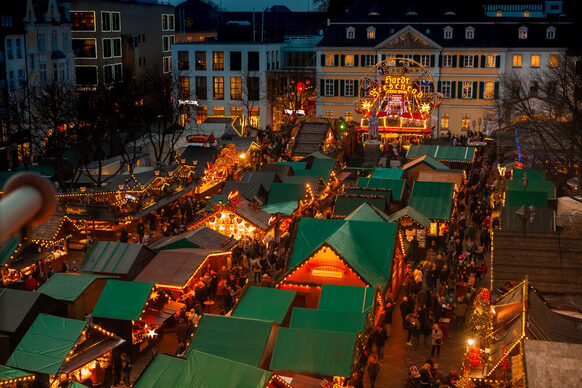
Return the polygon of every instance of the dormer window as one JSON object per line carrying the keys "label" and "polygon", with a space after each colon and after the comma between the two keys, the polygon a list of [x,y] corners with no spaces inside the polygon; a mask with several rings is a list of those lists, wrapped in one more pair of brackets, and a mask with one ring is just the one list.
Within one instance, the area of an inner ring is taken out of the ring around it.
{"label": "dormer window", "polygon": [[528,30],[527,27],[520,27],[519,30],[518,34],[518,38],[521,40],[523,40],[527,39]]}
{"label": "dormer window", "polygon": [[355,39],[355,28],[353,27],[348,27],[346,30],[346,39]]}
{"label": "dormer window", "polygon": [[556,28],[554,27],[548,27],[546,30],[546,39],[550,40],[555,39],[556,33]]}
{"label": "dormer window", "polygon": [[376,35],[375,37],[376,29],[373,27],[368,27],[367,30],[367,39],[375,39]]}
{"label": "dormer window", "polygon": [[524,10],[523,15],[523,17],[528,18],[530,17],[530,11],[531,10],[528,9]]}
{"label": "dormer window", "polygon": [[452,28],[448,26],[446,27],[445,27],[443,31],[444,31],[444,36],[443,34],[444,39],[452,39],[453,37],[453,28]]}
{"label": "dormer window", "polygon": [[496,17],[502,17],[503,15],[503,11],[500,9],[499,8],[496,12]]}
{"label": "dormer window", "polygon": [[465,39],[474,39],[474,35],[475,29],[472,27],[467,27],[465,30]]}

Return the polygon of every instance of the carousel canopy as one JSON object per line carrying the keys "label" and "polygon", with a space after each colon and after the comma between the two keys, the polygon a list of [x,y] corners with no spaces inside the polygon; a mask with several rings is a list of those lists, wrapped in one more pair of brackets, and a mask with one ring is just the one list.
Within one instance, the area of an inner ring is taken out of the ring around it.
{"label": "carousel canopy", "polygon": [[109,276],[81,273],[56,273],[36,291],[39,293],[44,294],[58,300],[69,302],[73,302],[79,298],[84,291],[97,279],[105,279],[110,278]]}
{"label": "carousel canopy", "polygon": [[409,205],[431,220],[449,220],[451,216],[453,201],[454,187],[454,183],[436,182],[421,182],[417,181],[414,184],[411,196],[409,200]]}
{"label": "carousel canopy", "polygon": [[394,222],[398,222],[401,218],[406,217],[410,218],[422,226],[426,229],[430,229],[430,221],[427,217],[411,206],[408,206],[394,213],[389,216],[389,221]]}
{"label": "carousel canopy", "polygon": [[412,168],[420,164],[426,164],[434,170],[439,171],[445,171],[449,169],[448,167],[435,159],[429,155],[424,155],[413,160],[405,164],[402,168],[403,170],[407,170]]}
{"label": "carousel canopy", "polygon": [[135,279],[136,282],[153,283],[157,284],[161,286],[184,287],[187,285],[189,280],[209,255],[216,253],[221,253],[220,251],[192,248],[183,248],[179,249],[164,250],[158,253],[154,258]]}
{"label": "carousel canopy", "polygon": [[470,163],[473,161],[475,152],[475,147],[459,147],[435,145],[411,145],[406,156],[407,159],[414,159],[424,155],[428,155],[439,161],[460,162]]}
{"label": "carousel canopy", "polygon": [[403,175],[404,170],[400,169],[390,168],[375,168],[370,177],[370,178],[383,179],[401,179]]}
{"label": "carousel canopy", "polygon": [[280,328],[270,366],[271,370],[276,371],[302,373],[325,376],[338,376],[349,377],[354,356],[354,350],[357,333],[349,333],[289,328]]}
{"label": "carousel canopy", "polygon": [[148,299],[153,287],[153,283],[145,283],[116,280],[108,280],[97,303],[93,312],[93,317],[126,320],[139,320],[143,309]]}
{"label": "carousel canopy", "polygon": [[26,372],[18,369],[12,368],[2,365],[0,365],[0,385],[7,384],[9,380],[21,379],[27,377],[32,377],[35,375],[32,373]]}
{"label": "carousel canopy", "polygon": [[190,352],[186,360],[162,354],[158,354],[148,366],[135,384],[134,388],[179,387],[222,387],[255,388],[266,387],[272,373],[268,371],[206,353],[194,350]]}
{"label": "carousel canopy", "polygon": [[306,188],[304,184],[278,183],[274,183],[271,188],[268,200],[268,205],[298,201],[304,199],[306,194]]}
{"label": "carousel canopy", "polygon": [[300,308],[294,307],[289,328],[304,329],[329,331],[336,332],[357,333],[365,329],[366,313],[354,313],[322,310],[316,309]]}
{"label": "carousel canopy", "polygon": [[71,350],[87,325],[88,322],[40,314],[36,319],[8,360],[7,365],[12,367],[45,374],[53,375],[57,373]]}
{"label": "carousel canopy", "polygon": [[[382,286],[386,284],[390,271],[394,249],[394,245],[397,227],[396,223],[358,221],[331,219],[321,219],[301,218],[298,229],[289,268],[291,269],[301,264],[306,260],[317,250],[324,245],[328,245],[337,252],[339,256],[369,284]],[[377,235],[382,235],[383,239],[378,239]]]}
{"label": "carousel canopy", "polygon": [[205,314],[201,320],[188,352],[188,358],[193,351],[198,351],[203,352],[227,359],[258,367],[264,359],[271,332],[274,326],[274,322],[265,320]]}
{"label": "carousel canopy", "polygon": [[129,277],[137,275],[150,260],[155,256],[155,252],[141,244],[135,243],[124,243],[100,241],[96,242],[82,266],[82,271],[89,272],[112,274],[125,275]]}
{"label": "carousel canopy", "polygon": [[298,208],[298,201],[297,200],[293,201],[285,202],[262,206],[262,210],[270,214],[277,214],[292,215],[294,211]]}
{"label": "carousel canopy", "polygon": [[405,180],[401,179],[389,179],[377,178],[371,177],[373,178],[359,178],[357,182],[357,187],[362,188],[374,188],[387,189],[391,190],[393,200],[397,202],[401,201],[404,189],[405,184]]}
{"label": "carousel canopy", "polygon": [[390,222],[388,217],[385,213],[374,206],[366,202],[362,204],[356,209],[351,213],[345,217],[345,220],[362,221]]}
{"label": "carousel canopy", "polygon": [[163,238],[158,240],[148,247],[157,251],[187,248],[199,248],[217,250],[228,251],[234,247],[237,243],[236,240],[222,234],[204,226],[173,236]]}
{"label": "carousel canopy", "polygon": [[542,179],[536,179],[530,180],[528,177],[528,184],[524,189],[523,184],[521,179],[515,179],[507,181],[507,185],[506,192],[518,192],[522,194],[525,194],[529,192],[542,192],[546,193],[548,199],[556,199],[556,190],[555,186],[553,182]]}
{"label": "carousel canopy", "polygon": [[367,287],[344,286],[336,285],[330,285],[326,284],[323,285],[318,309],[320,310],[353,313],[362,313],[362,310],[367,311],[371,309],[373,305],[374,295],[374,289]]}
{"label": "carousel canopy", "polygon": [[234,317],[249,318],[276,322],[281,324],[290,308],[296,294],[294,291],[252,286],[250,286],[244,294],[237,306],[232,315]]}

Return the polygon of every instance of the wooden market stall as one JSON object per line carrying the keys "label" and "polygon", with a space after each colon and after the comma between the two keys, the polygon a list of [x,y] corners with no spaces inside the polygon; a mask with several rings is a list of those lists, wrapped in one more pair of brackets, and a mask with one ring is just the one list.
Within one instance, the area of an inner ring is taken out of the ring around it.
{"label": "wooden market stall", "polygon": [[219,272],[222,267],[231,268],[231,251],[226,251],[212,250],[197,248],[180,248],[160,251],[153,259],[135,279],[136,282],[154,283],[159,288],[171,293],[175,299],[188,290],[205,275],[209,275],[211,271]]}
{"label": "wooden market stall", "polygon": [[237,240],[208,228],[208,227],[203,226],[192,230],[172,236],[162,238],[149,245],[148,248],[158,251],[186,248],[197,248],[230,251],[236,246]]}
{"label": "wooden market stall", "polygon": [[90,251],[81,267],[82,271],[98,274],[102,274],[115,276],[125,280],[133,280],[157,254],[154,251],[139,243],[121,243],[117,242],[97,241]]}
{"label": "wooden market stall", "polygon": [[111,365],[112,359],[112,351],[125,342],[113,333],[103,329],[97,325],[83,321],[75,320],[40,314],[36,319],[7,361],[8,366],[36,373],[39,382],[51,387],[60,387],[63,381],[70,381],[73,377],[82,383],[91,377],[91,370],[97,362],[105,369]]}
{"label": "wooden market stall", "polygon": [[454,207],[455,196],[454,193],[454,184],[445,182],[423,182],[417,181],[414,184],[408,204],[431,221],[428,233],[428,237],[441,237],[445,235],[445,231],[449,228],[449,223]]}
{"label": "wooden market stall", "polygon": [[231,316],[236,317],[273,321],[282,326],[288,326],[291,315],[292,308],[296,303],[296,292],[287,290],[253,286],[249,286],[241,297]]}
{"label": "wooden market stall", "polygon": [[47,295],[66,304],[68,312],[67,315],[68,318],[84,320],[85,316],[92,312],[97,302],[106,283],[110,276],[85,273],[56,273],[45,283],[37,290],[38,293]]}
{"label": "wooden market stall", "polygon": [[417,254],[419,258],[424,257],[427,247],[427,236],[430,231],[431,221],[425,216],[413,207],[408,206],[392,214],[388,217],[389,221],[398,223],[400,227],[400,236],[406,243],[406,251],[407,253],[412,245],[416,244],[418,250]]}
{"label": "wooden market stall", "polygon": [[402,168],[405,171],[403,176],[407,181],[407,185],[412,186],[418,179],[418,177],[421,172],[425,172],[446,171],[450,170],[449,167],[440,162],[428,155],[424,155],[413,160],[405,164]]}
{"label": "wooden market stall", "polygon": [[401,205],[400,204],[405,197],[406,183],[404,179],[381,178],[377,178],[373,176],[369,178],[362,177],[358,178],[356,185],[359,188],[368,188],[389,190],[391,191],[392,201],[390,208],[391,210],[395,211],[399,209]]}
{"label": "wooden market stall", "polygon": [[[114,332],[127,341],[128,345],[139,346],[139,350],[145,349],[152,341],[156,340],[161,326],[178,311],[184,308],[183,304],[170,300],[166,293],[151,283],[132,282],[117,280],[108,280],[104,288],[92,314],[94,320],[106,329]],[[136,346],[132,350],[137,351]]]}

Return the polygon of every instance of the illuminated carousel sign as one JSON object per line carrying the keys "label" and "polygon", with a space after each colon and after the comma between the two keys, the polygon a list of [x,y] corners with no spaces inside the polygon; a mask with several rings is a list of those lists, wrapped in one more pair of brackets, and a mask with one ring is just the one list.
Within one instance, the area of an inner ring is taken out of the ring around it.
{"label": "illuminated carousel sign", "polygon": [[368,71],[361,81],[355,110],[363,116],[359,130],[368,132],[370,138],[374,139],[380,137],[396,137],[407,134],[422,137],[429,137],[432,132],[430,125],[432,114],[437,106],[437,96],[434,81],[429,72],[417,62],[404,58],[383,60]]}

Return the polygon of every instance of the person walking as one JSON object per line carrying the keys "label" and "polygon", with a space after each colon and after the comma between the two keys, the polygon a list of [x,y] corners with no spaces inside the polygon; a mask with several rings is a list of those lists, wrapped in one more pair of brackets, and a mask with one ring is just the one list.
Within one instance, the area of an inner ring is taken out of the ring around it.
{"label": "person walking", "polygon": [[383,360],[384,358],[384,347],[388,337],[384,325],[383,325],[376,327],[375,335],[374,338],[377,349],[378,356],[379,360]]}
{"label": "person walking", "polygon": [[143,222],[140,221],[137,226],[137,233],[139,237],[139,242],[142,243],[143,243],[145,232],[145,227],[143,223]]}
{"label": "person walking", "polygon": [[132,367],[131,362],[128,355],[125,352],[121,354],[121,362],[122,374],[121,379],[125,385],[129,387],[131,386],[130,382],[131,368]]}
{"label": "person walking", "polygon": [[370,388],[374,388],[376,379],[377,379],[379,373],[380,367],[377,359],[375,355],[372,354],[369,358],[368,361],[368,366],[367,368],[370,381]]}
{"label": "person walking", "polygon": [[440,357],[440,348],[442,344],[443,334],[441,330],[438,325],[439,324],[433,324],[433,329],[431,334],[432,338],[432,342],[431,357],[433,357],[436,351],[437,358],[439,355]]}

